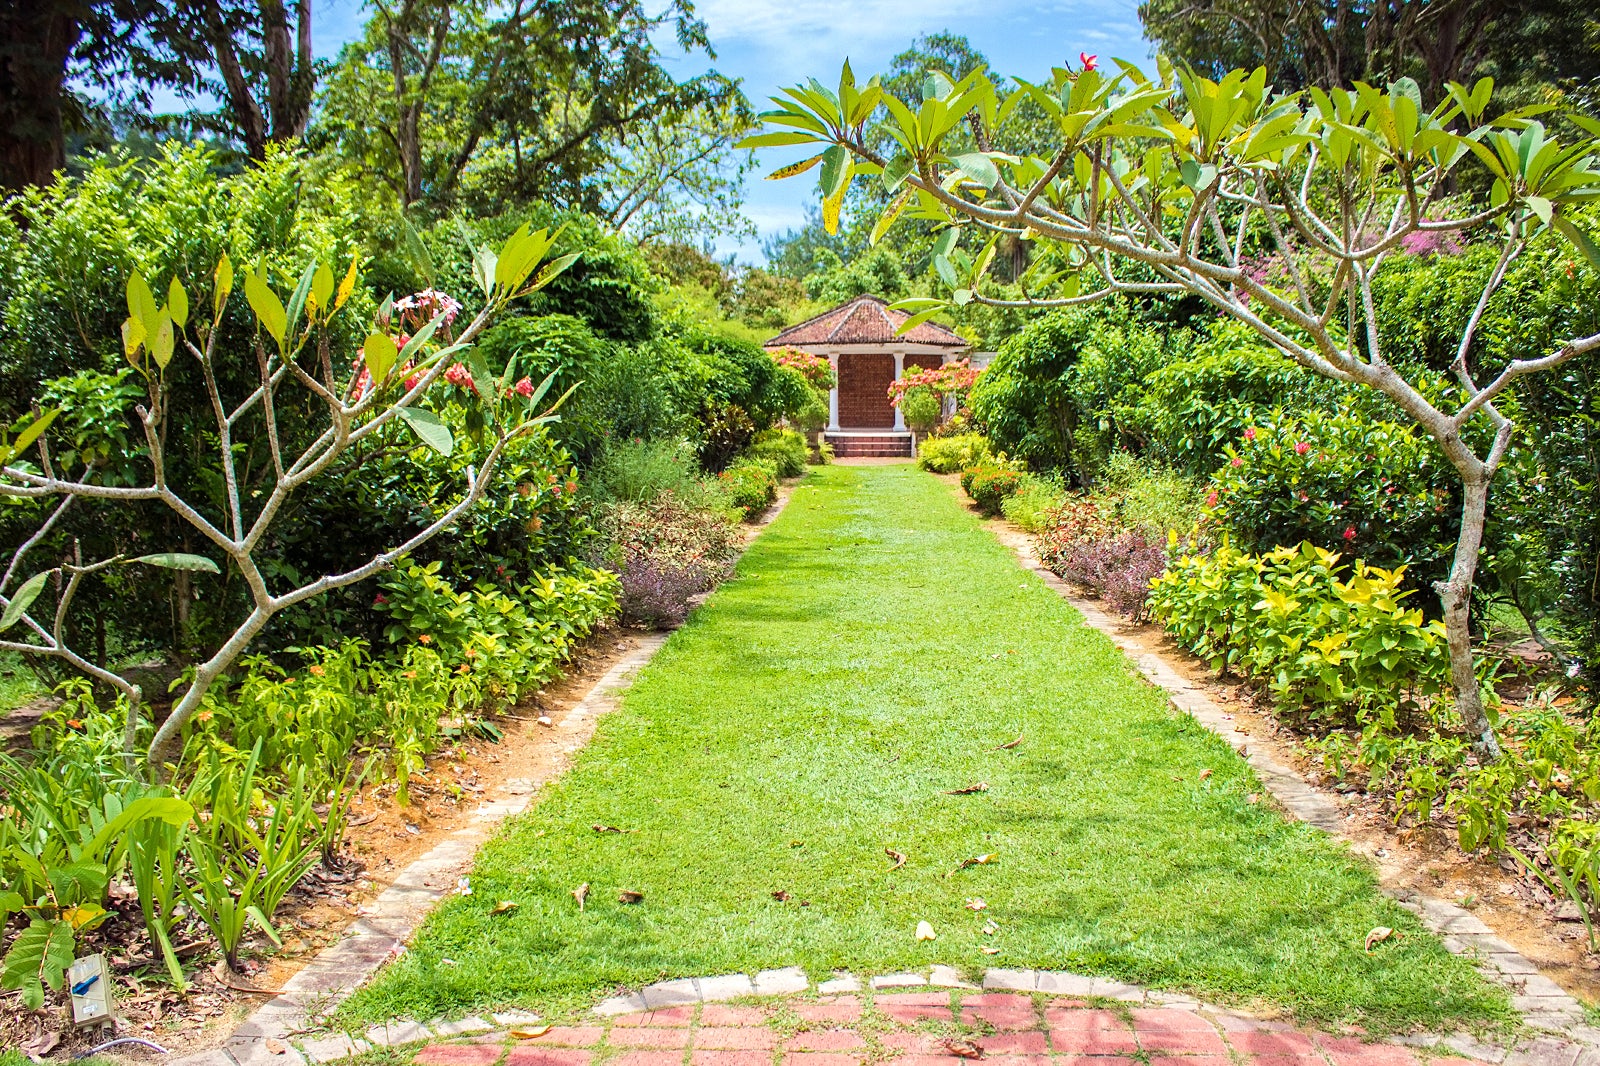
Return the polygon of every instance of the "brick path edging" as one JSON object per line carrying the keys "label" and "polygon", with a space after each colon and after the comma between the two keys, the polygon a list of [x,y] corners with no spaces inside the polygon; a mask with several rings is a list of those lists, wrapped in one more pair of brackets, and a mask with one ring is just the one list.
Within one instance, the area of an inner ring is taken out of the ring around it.
{"label": "brick path edging", "polygon": [[[1160,654],[1126,633],[1095,601],[1087,599],[1040,561],[1028,537],[1012,530],[995,530],[998,539],[1015,553],[1019,561],[1082,615],[1086,624],[1106,637],[1131,661],[1145,679],[1165,692],[1175,707],[1224,740],[1249,763],[1270,794],[1294,817],[1338,837],[1345,819],[1333,801],[1310,785],[1294,768],[1261,752],[1248,750],[1249,738],[1233,730],[1228,714],[1211,699],[1206,689],[1181,676]],[[1450,952],[1473,960],[1488,979],[1512,991],[1512,1003],[1531,1028],[1556,1033],[1583,1047],[1600,1049],[1600,1030],[1585,1024],[1585,1008],[1475,915],[1459,905],[1410,889],[1393,889],[1380,885],[1380,890],[1420,918]]]}
{"label": "brick path edging", "polygon": [[[1035,993],[1073,998],[1082,1006],[1105,1000],[1137,1010],[1186,1011],[1205,1024],[1229,1032],[1254,1031],[1272,1035],[1264,1039],[1286,1045],[1258,1049],[1272,1057],[1261,1061],[1313,1066],[1316,1056],[1284,1056],[1288,1043],[1305,1040],[1284,1023],[1260,1020],[1244,1012],[1227,1010],[1180,995],[1148,990],[1111,979],[1056,971],[989,969],[979,985],[967,982],[955,968],[935,965],[924,972],[904,972],[865,978],[840,972],[814,986],[822,1004],[867,991],[880,1003],[880,993],[899,1000],[910,990]],[[256,1064],[275,1060],[287,1066],[331,1063],[371,1049],[465,1039],[483,1053],[467,1052],[457,1066],[484,1066],[499,1059],[505,1043],[523,1046],[544,1066],[554,1066],[563,1052],[542,1052],[536,1043],[516,1044],[509,1029],[540,1022],[539,1016],[523,1011],[509,1011],[451,1021],[439,1019],[426,1023],[402,1020],[370,1029],[360,1037],[334,1034],[278,1043],[275,1053],[264,1049],[252,1059]],[[704,1004],[811,992],[809,977],[798,967],[778,970],[665,981],[601,1001],[592,1009],[596,1024],[586,1029],[582,1023],[556,1031],[565,1036],[587,1034],[587,1043],[596,1043],[607,1019],[622,1025],[689,1025],[688,1015],[665,1021]],[[1357,1058],[1366,1066],[1388,1066],[1380,1048],[1391,1046],[1393,1062],[1416,1062],[1402,1048],[1420,1048],[1439,1055],[1463,1055],[1500,1066],[1600,1066],[1600,1050],[1545,1037],[1523,1040],[1510,1049],[1486,1044],[1466,1035],[1419,1034],[1372,1042]],[[181,1060],[184,1066],[223,1066],[237,1060],[220,1051]],[[921,1056],[908,1061],[920,1066],[955,1066],[956,1059]],[[1202,1057],[1193,1061],[1200,1066],[1229,1060]],[[1045,1064],[1045,1056],[1030,1055],[1029,1063]],[[1332,1037],[1338,1043],[1353,1042],[1351,1037]],[[1175,1047],[1168,1054],[1186,1054]]]}

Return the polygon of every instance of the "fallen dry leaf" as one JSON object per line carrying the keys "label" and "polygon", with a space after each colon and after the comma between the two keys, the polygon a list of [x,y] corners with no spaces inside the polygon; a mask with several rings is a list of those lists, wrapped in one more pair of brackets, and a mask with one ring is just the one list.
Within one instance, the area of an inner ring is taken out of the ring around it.
{"label": "fallen dry leaf", "polygon": [[578,903],[580,914],[584,911],[586,898],[589,893],[590,887],[589,883],[585,882],[576,888],[571,893]]}
{"label": "fallen dry leaf", "polygon": [[918,941],[932,940],[936,938],[936,934],[930,923],[924,920],[919,922],[916,928],[915,937]]}
{"label": "fallen dry leaf", "polygon": [[1246,800],[1247,804],[1255,804],[1259,802],[1259,794],[1252,793],[1247,795]]}
{"label": "fallen dry leaf", "polygon": [[591,826],[592,830],[598,833],[612,833],[621,834],[638,832],[638,830],[626,830],[613,826],[596,823]]}
{"label": "fallen dry leaf", "polygon": [[785,902],[790,899],[790,895],[784,890],[779,890],[771,893],[771,897],[778,902]]}
{"label": "fallen dry leaf", "polygon": [[531,1039],[546,1035],[553,1027],[547,1024],[530,1027],[510,1029],[510,1035],[517,1039]]}
{"label": "fallen dry leaf", "polygon": [[507,900],[502,900],[495,905],[491,910],[491,915],[501,915],[516,910],[519,906],[518,902]]}
{"label": "fallen dry leaf", "polygon": [[61,1037],[61,1032],[57,1030],[46,1030],[22,1045],[22,1050],[31,1057],[36,1059],[47,1055],[59,1045]]}
{"label": "fallen dry leaf", "polygon": [[994,750],[1009,750],[1014,749],[1020,745],[1023,739],[1023,734],[1019,733],[1018,737],[1009,742],[998,745]]}
{"label": "fallen dry leaf", "polygon": [[991,936],[998,932],[999,926],[992,920],[988,920],[982,931],[984,935]]}
{"label": "fallen dry leaf", "polygon": [[946,790],[945,794],[956,795],[962,795],[986,792],[990,786],[985,782],[979,782],[962,788],[951,790]]}
{"label": "fallen dry leaf", "polygon": [[981,911],[987,908],[986,901],[980,897],[973,897],[965,900],[963,906],[967,909],[974,911]]}
{"label": "fallen dry leaf", "polygon": [[946,876],[947,877],[973,866],[986,865],[992,862],[996,857],[996,853],[988,853],[963,860],[959,865]]}
{"label": "fallen dry leaf", "polygon": [[996,947],[988,945],[984,945],[979,948],[981,952],[987,955],[994,955],[999,953],[1000,949]]}
{"label": "fallen dry leaf", "polygon": [[979,1059],[984,1057],[983,1049],[971,1041],[962,1039],[949,1038],[941,1042],[941,1046],[947,1050],[953,1055],[968,1059]]}
{"label": "fallen dry leaf", "polygon": [[282,1041],[275,1038],[267,1038],[264,1042],[264,1047],[270,1054],[277,1055],[283,1055],[287,1052],[287,1047]]}
{"label": "fallen dry leaf", "polygon": [[1394,930],[1388,927],[1376,927],[1366,935],[1364,949],[1370,955],[1374,946],[1394,936]]}
{"label": "fallen dry leaf", "polygon": [[552,719],[548,716],[540,716],[537,720],[540,725],[548,727],[552,725]]}
{"label": "fallen dry leaf", "polygon": [[1202,771],[1199,775],[1199,780],[1202,781],[1206,780],[1212,776],[1213,771],[1209,768]]}
{"label": "fallen dry leaf", "polygon": [[904,854],[892,848],[885,848],[885,854],[893,861],[893,865],[890,867],[891,871],[900,869],[906,864],[907,858]]}
{"label": "fallen dry leaf", "polygon": [[641,892],[633,890],[623,890],[619,893],[618,902],[631,905],[641,903],[645,895]]}

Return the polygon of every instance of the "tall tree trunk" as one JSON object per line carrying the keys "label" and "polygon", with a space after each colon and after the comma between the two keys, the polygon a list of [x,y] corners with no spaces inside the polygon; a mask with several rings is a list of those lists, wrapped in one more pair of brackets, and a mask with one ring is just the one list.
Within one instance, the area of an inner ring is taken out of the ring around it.
{"label": "tall tree trunk", "polygon": [[67,61],[82,32],[73,4],[41,0],[0,0],[0,189],[13,192],[31,185],[47,185],[65,162],[62,107]]}

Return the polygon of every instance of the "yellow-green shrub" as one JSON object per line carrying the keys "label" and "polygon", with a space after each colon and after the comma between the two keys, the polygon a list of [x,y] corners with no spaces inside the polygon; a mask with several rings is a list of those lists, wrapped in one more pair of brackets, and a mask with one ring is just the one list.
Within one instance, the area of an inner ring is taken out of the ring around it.
{"label": "yellow-green shrub", "polygon": [[1396,703],[1406,692],[1416,697],[1440,693],[1449,687],[1449,657],[1442,622],[1425,620],[1422,612],[1401,605],[1410,592],[1402,588],[1404,567],[1386,571],[1357,561],[1350,567],[1339,566],[1340,555],[1308,543],[1256,555],[1241,552],[1225,542],[1210,555],[1184,555],[1151,584],[1150,614],[1216,669],[1229,669],[1267,684],[1281,707],[1327,713],[1345,707]]}

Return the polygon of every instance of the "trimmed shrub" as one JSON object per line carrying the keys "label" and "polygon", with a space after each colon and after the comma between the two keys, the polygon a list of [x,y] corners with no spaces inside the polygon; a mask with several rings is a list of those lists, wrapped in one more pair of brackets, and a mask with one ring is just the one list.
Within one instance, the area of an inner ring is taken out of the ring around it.
{"label": "trimmed shrub", "polygon": [[1024,473],[1016,492],[1002,502],[1002,512],[1006,519],[1029,533],[1037,534],[1048,526],[1053,515],[1067,500],[1067,494],[1058,480],[1048,477]]}
{"label": "trimmed shrub", "polygon": [[1448,487],[1453,481],[1434,445],[1413,429],[1347,412],[1329,414],[1310,412],[1294,417],[1275,412],[1241,432],[1224,450],[1227,460],[1214,474],[1207,502],[1213,515],[1242,549],[1257,551],[1309,542],[1338,545],[1341,550],[1386,567],[1407,566],[1420,587],[1445,575],[1454,546],[1460,509]]}
{"label": "trimmed shrub", "polygon": [[924,439],[918,443],[918,464],[922,469],[941,474],[957,473],[991,456],[991,448],[988,439],[976,432],[959,435]]}
{"label": "trimmed shrub", "polygon": [[742,510],[746,519],[757,516],[775,501],[778,481],[776,466],[769,459],[745,458],[737,461],[718,475],[718,481],[726,493],[731,506]]}
{"label": "trimmed shrub", "polygon": [[1019,466],[1000,460],[984,460],[962,472],[961,481],[963,489],[974,501],[983,515],[992,517],[1000,515],[1004,500],[1016,493],[1021,487],[1021,479],[1025,476]]}
{"label": "trimmed shrub", "polygon": [[772,464],[778,477],[795,477],[804,473],[810,457],[810,450],[803,435],[793,430],[772,429],[759,434],[747,453],[750,458],[767,461]]}
{"label": "trimmed shrub", "polygon": [[1149,612],[1181,641],[1217,669],[1264,681],[1282,709],[1327,714],[1369,706],[1391,706],[1445,693],[1449,686],[1449,655],[1442,622],[1425,620],[1421,611],[1405,608],[1404,568],[1385,570],[1357,561],[1349,567],[1339,565],[1340,554],[1306,543],[1254,556],[1224,543],[1208,555],[1184,555],[1152,584]]}

